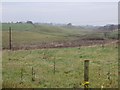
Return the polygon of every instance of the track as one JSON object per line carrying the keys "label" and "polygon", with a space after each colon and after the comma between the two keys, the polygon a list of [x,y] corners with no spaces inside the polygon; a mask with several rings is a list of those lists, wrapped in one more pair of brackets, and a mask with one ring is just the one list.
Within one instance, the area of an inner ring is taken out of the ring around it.
{"label": "track", "polygon": [[[77,47],[86,46],[90,47],[94,47],[98,45],[104,45],[104,46],[109,44],[116,43],[119,41],[117,40],[75,40],[73,41],[68,41],[64,42],[66,41],[60,42],[61,41],[57,42],[46,43],[42,43],[35,45],[36,44],[30,45],[21,45],[17,46],[13,45],[12,48],[12,50],[25,50],[38,49],[42,49],[57,48],[64,48]],[[3,48],[3,50],[7,50],[10,48]]]}

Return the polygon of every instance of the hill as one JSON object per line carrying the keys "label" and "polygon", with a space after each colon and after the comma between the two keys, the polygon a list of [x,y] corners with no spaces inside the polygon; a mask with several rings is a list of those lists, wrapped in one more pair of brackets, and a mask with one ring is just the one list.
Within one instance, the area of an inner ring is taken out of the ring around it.
{"label": "hill", "polygon": [[[61,44],[62,41],[62,43],[69,42],[65,44],[68,44],[70,42],[78,41],[83,40],[96,40],[113,39],[117,39],[117,31],[112,32],[110,31],[104,32],[103,30],[99,31],[101,30],[89,29],[87,29],[83,27],[73,26],[59,26],[43,24],[38,25],[38,24],[16,23],[3,23],[2,26],[2,40],[3,48],[8,48],[9,46],[9,35],[8,30],[9,32],[9,27],[13,28],[12,29],[12,47],[26,47],[30,46],[35,47],[48,45],[46,47],[57,42],[57,44]],[[108,35],[106,36],[105,37],[105,32]],[[79,45],[81,44],[76,44]]]}

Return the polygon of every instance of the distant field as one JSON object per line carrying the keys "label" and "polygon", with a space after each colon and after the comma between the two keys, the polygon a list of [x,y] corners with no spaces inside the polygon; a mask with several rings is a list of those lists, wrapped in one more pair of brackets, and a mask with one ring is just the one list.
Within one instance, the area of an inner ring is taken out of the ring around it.
{"label": "distant field", "polygon": [[8,38],[9,40],[8,33],[8,29],[10,25],[12,28],[12,39],[13,39],[12,41],[14,45],[23,45],[26,44],[24,45],[28,44],[26,45],[33,44],[37,44],[45,42],[61,41],[76,39],[78,35],[79,36],[84,35],[85,33],[85,31],[76,30],[72,29],[70,29],[54,26],[43,25],[39,25],[23,24],[3,24],[3,30],[2,28],[3,34],[3,47],[9,47],[7,46],[8,44]]}
{"label": "distant field", "polygon": [[[28,87],[43,88],[51,88],[53,87],[60,88],[58,87],[65,88],[69,87],[74,88],[83,88],[84,76],[83,77],[84,72],[83,67],[84,69],[84,60],[88,59],[89,60],[90,60],[89,80],[90,84],[89,87],[94,88],[101,88],[102,85],[105,88],[117,88],[118,86],[118,51],[117,53],[118,48],[116,48],[116,44],[112,44],[108,45],[103,48],[99,45],[94,47],[87,47],[87,46],[79,48],[72,48],[50,49],[30,50],[26,50],[12,51],[4,50],[3,53],[3,59],[2,63],[3,67],[3,87],[7,87],[18,88],[24,87],[30,88]],[[32,67],[33,67],[35,74],[35,79],[33,82],[32,79]],[[21,68],[22,70],[23,75],[21,81]],[[54,60],[55,62],[55,75],[54,72]]]}
{"label": "distant field", "polygon": [[[3,23],[2,26],[2,44],[4,45],[2,45],[4,49],[9,48],[9,35],[8,30],[9,32],[9,27],[13,28],[12,29],[12,47],[16,48],[21,47],[21,48],[34,46],[37,47],[43,46],[47,45],[45,46],[50,46],[52,42],[63,43],[67,41],[67,43],[68,41],[67,46],[69,42],[73,42],[73,41],[77,40],[77,42],[80,40],[89,39],[87,40],[92,39],[90,40],[99,39],[105,39],[104,34],[103,32],[99,32],[94,30],[85,29],[80,27],[68,26],[56,26],[44,25],[40,25],[34,24],[36,25],[28,24],[11,24]],[[109,32],[109,36],[108,39],[115,38],[117,37],[117,31],[115,32]]]}

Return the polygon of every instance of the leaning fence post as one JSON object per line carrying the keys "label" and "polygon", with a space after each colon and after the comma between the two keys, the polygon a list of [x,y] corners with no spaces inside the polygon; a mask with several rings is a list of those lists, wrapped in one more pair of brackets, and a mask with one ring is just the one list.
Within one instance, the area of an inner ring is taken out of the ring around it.
{"label": "leaning fence post", "polygon": [[[85,60],[84,63],[84,88],[87,88],[88,88],[89,84],[89,60]],[[88,89],[84,89],[86,90]]]}

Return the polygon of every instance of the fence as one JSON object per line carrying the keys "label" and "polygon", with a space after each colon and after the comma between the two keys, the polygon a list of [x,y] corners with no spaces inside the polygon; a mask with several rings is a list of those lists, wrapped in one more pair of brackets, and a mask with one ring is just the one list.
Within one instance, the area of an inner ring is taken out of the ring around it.
{"label": "fence", "polygon": [[[117,81],[115,81],[113,76],[112,75],[113,73],[116,77],[116,72],[112,71],[110,71],[110,68],[106,73],[106,75],[100,66],[99,65],[97,69],[96,67],[96,71],[98,72],[94,72],[90,71],[93,69],[89,69],[92,67],[89,67],[90,61],[91,60],[84,60],[84,73],[83,71],[84,77],[84,81],[79,80],[78,81],[82,84],[80,86],[72,85],[76,88],[78,88],[78,87],[82,88],[83,87],[87,89],[84,90],[87,90],[88,87],[89,89],[95,82],[97,86],[98,83],[99,85],[98,84],[99,88],[110,87],[112,87],[112,83],[113,84]],[[20,79],[20,81],[21,79],[20,84],[24,84],[23,85],[26,83],[24,79],[29,76],[26,75],[30,75],[31,78],[31,82],[35,82],[39,81],[38,77],[39,78],[41,77],[42,79],[43,75],[42,74],[38,74],[39,72],[39,71],[35,69],[37,68],[32,66],[32,67],[28,69],[31,71],[31,76],[30,73],[24,70],[23,71],[23,67],[20,72],[21,72]],[[47,78],[51,79],[49,77],[50,73],[52,77],[52,81],[50,81],[55,83],[56,81],[54,82],[54,77],[55,77],[55,81],[57,79],[62,79],[58,76],[61,76],[58,74],[60,74],[57,69],[59,68],[56,68],[57,64],[57,62],[56,64],[54,59],[53,61],[53,69],[52,66],[50,70],[50,67],[49,70],[47,72],[43,70],[42,73],[43,71],[45,76],[43,77],[45,78],[46,76],[46,80]],[[66,73],[62,76],[66,75],[65,77],[73,78],[74,76],[69,77],[71,73],[72,72],[67,71],[69,72],[63,72]],[[83,78],[81,76],[78,78],[77,76],[77,79],[81,78],[79,79]],[[92,81],[93,78],[96,78],[95,81]],[[103,83],[100,82],[102,82],[101,79],[104,79],[105,79],[105,81],[103,80]],[[42,80],[40,79],[41,85],[42,83],[43,80],[41,81]],[[71,79],[71,81],[75,82],[74,81],[74,80]],[[54,87],[54,85],[50,86],[53,87]],[[45,82],[49,82],[49,79],[48,81]],[[88,75],[91,74],[90,76]],[[49,71],[51,70],[51,72]],[[102,73],[103,71],[103,75]],[[43,83],[45,83],[44,81]],[[90,87],[88,86],[90,85]],[[61,71],[62,73],[62,70]],[[92,75],[94,76],[91,76]],[[107,78],[104,78],[105,77]]]}
{"label": "fence", "polygon": [[[82,80],[80,81],[82,86],[84,86],[84,88],[89,88],[92,83],[93,85],[93,82],[97,83],[101,80],[101,78],[106,80],[106,82],[105,83],[100,83],[101,88],[106,87],[112,87],[111,85],[116,82],[114,81],[112,76],[114,73],[114,76],[116,76],[116,72],[115,71],[111,71],[111,68],[115,68],[115,66],[111,65],[113,63],[109,62],[102,66],[101,63],[100,62],[96,62],[96,61],[93,63],[98,63],[99,66],[96,67],[97,71],[96,69],[96,72],[93,72],[92,69],[94,69],[94,64],[91,70],[91,67],[88,67],[92,64],[90,63],[89,65],[89,60],[85,60],[84,63],[84,72],[81,71],[81,74],[84,74],[83,77],[78,77],[80,78],[84,78],[83,82]],[[48,72],[46,74],[50,74],[49,73],[51,74],[51,72],[49,72],[51,70],[53,72],[53,76],[57,78],[60,78],[58,77],[59,75],[57,74],[60,74],[58,70],[59,70],[58,67],[59,66],[57,61],[55,57],[53,59],[52,66],[53,67],[49,68]],[[30,71],[29,75],[31,75],[30,81],[31,80],[32,82],[36,82],[37,81],[37,77],[41,77],[36,70],[36,67],[35,66],[31,66],[33,67],[28,69]],[[25,82],[24,83],[24,78],[28,76],[25,73],[27,73],[27,71],[25,72],[23,69],[23,67],[20,71],[20,84],[24,84]],[[12,47],[12,41],[11,28],[9,28],[9,48],[11,51]],[[98,81],[96,82],[97,81],[92,81],[91,78],[94,78],[90,75],[94,75],[95,73],[97,77],[98,75]],[[65,73],[66,77],[71,75],[72,78],[72,76],[71,72],[69,69],[67,72],[66,70]],[[106,67],[107,64],[109,64],[109,69],[104,72],[105,67]],[[44,53],[43,58],[44,59],[48,58],[47,57],[46,53]],[[74,83],[72,83],[74,87],[79,87],[81,86],[76,86],[76,83],[74,86]],[[102,45],[102,48],[105,49],[105,47],[106,46]],[[84,57],[81,54],[80,58]],[[9,58],[10,61],[14,60],[10,58]],[[31,50],[29,54],[32,54]],[[104,75],[107,78],[103,78]],[[107,85],[105,87],[105,84],[109,84]],[[61,72],[64,72],[64,71],[61,70]],[[74,73],[74,70],[71,71]],[[78,78],[76,74],[77,80]],[[78,49],[81,50],[81,48]],[[77,69],[80,70],[80,69],[81,68]],[[45,72],[44,69],[43,72]],[[101,73],[103,72],[104,74]],[[43,81],[44,84],[44,79]],[[42,82],[38,82],[41,83],[42,83]],[[103,66],[104,66],[105,66],[104,68]],[[104,80],[102,81],[104,82]]]}

